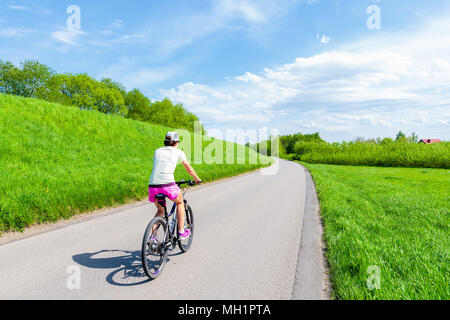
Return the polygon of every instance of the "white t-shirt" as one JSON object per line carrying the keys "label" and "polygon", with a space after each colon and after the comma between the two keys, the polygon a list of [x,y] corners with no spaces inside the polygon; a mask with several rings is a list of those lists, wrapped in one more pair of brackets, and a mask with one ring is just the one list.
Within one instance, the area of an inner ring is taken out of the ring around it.
{"label": "white t-shirt", "polygon": [[170,183],[175,182],[174,174],[177,164],[181,162],[186,160],[186,156],[183,151],[177,148],[173,147],[163,147],[155,151],[153,162],[153,171],[150,178],[149,185],[161,185]]}

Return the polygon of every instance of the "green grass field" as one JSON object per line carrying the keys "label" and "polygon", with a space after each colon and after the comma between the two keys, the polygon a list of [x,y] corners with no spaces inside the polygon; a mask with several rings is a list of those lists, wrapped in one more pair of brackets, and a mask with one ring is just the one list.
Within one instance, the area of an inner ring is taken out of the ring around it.
{"label": "green grass field", "polygon": [[[76,214],[100,208],[124,203],[131,200],[139,200],[146,197],[149,177],[151,173],[153,153],[162,143],[168,128],[92,111],[83,111],[78,108],[58,105],[35,99],[28,99],[0,94],[0,232],[20,230],[35,223],[53,222],[63,218],[69,218]],[[245,164],[192,164],[199,176],[206,182],[260,168],[263,164],[248,164],[248,159]],[[239,156],[236,150],[235,158],[244,162],[253,150],[226,142],[225,144],[243,152]],[[175,174],[176,179],[190,178],[180,165]],[[208,143],[203,143],[203,149],[208,148]]]}
{"label": "green grass field", "polygon": [[[384,168],[310,164],[302,163],[311,171],[318,191],[327,247],[327,256],[331,271],[331,278],[335,299],[450,299],[449,288],[450,270],[448,251],[450,247],[449,235],[450,193],[450,171],[443,169]],[[380,289],[368,290],[367,281],[372,274],[367,272],[370,266],[378,266],[380,273]]]}
{"label": "green grass field", "polygon": [[397,143],[379,144],[371,143],[353,142],[351,143],[334,144],[324,143],[299,143],[296,147],[297,155],[291,155],[291,157],[296,156],[295,160],[300,160],[304,162],[318,164],[329,164],[359,166],[394,167],[435,168],[450,169],[450,142],[444,142],[427,145],[414,143]]}

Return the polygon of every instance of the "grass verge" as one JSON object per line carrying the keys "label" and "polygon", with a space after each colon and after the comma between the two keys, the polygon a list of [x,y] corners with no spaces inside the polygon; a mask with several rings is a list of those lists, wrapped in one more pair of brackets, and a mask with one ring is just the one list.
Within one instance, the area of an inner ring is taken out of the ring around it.
{"label": "grass verge", "polygon": [[[448,233],[450,207],[449,203],[450,185],[450,171],[442,169],[382,168],[309,164],[301,163],[310,170],[314,179],[319,197],[327,247],[327,257],[331,270],[331,278],[335,299],[449,299],[449,264],[448,249],[450,245]],[[379,269],[379,289],[370,289],[376,282]]]}

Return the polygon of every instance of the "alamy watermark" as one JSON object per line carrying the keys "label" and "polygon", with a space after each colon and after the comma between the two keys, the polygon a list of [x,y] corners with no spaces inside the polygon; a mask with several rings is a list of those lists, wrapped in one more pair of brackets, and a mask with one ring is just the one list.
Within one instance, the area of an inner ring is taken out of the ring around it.
{"label": "alamy watermark", "polygon": [[377,289],[377,290],[381,289],[381,271],[379,267],[374,265],[367,267],[367,272],[369,275],[366,282],[368,290],[372,290]]}
{"label": "alamy watermark", "polygon": [[69,267],[68,265],[66,272],[69,276],[66,281],[66,283],[67,289],[72,290],[80,290],[81,288],[81,270],[79,266],[75,265],[70,265]]}
{"label": "alamy watermark", "polygon": [[[193,164],[205,164],[209,165],[218,164],[257,164],[268,165],[273,162],[273,158],[278,158],[280,149],[278,136],[280,131],[276,129],[269,130],[266,126],[258,130],[254,129],[225,129],[227,130],[212,129],[208,130],[208,136],[203,134],[203,128],[200,122],[194,122],[194,132],[183,129],[176,130],[179,134],[181,138],[180,149],[184,151],[188,159],[191,159]],[[260,174],[271,175],[278,173],[278,163],[276,160],[269,170],[265,170]],[[259,141],[258,150],[254,150],[251,148],[246,148],[245,145],[254,144]]]}
{"label": "alamy watermark", "polygon": [[81,10],[79,6],[77,5],[71,5],[67,8],[66,13],[70,15],[67,19],[66,24],[67,29],[70,30],[81,30]]}
{"label": "alamy watermark", "polygon": [[368,19],[366,24],[368,29],[371,30],[380,30],[381,28],[381,8],[377,5],[371,5],[367,8],[366,13],[370,15]]}

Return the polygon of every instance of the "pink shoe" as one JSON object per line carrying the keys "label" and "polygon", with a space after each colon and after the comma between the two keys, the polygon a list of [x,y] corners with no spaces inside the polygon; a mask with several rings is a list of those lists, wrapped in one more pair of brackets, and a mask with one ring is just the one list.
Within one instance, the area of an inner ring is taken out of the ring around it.
{"label": "pink shoe", "polygon": [[183,233],[178,232],[178,239],[180,240],[184,240],[188,238],[191,234],[190,230],[189,229],[185,229]]}

